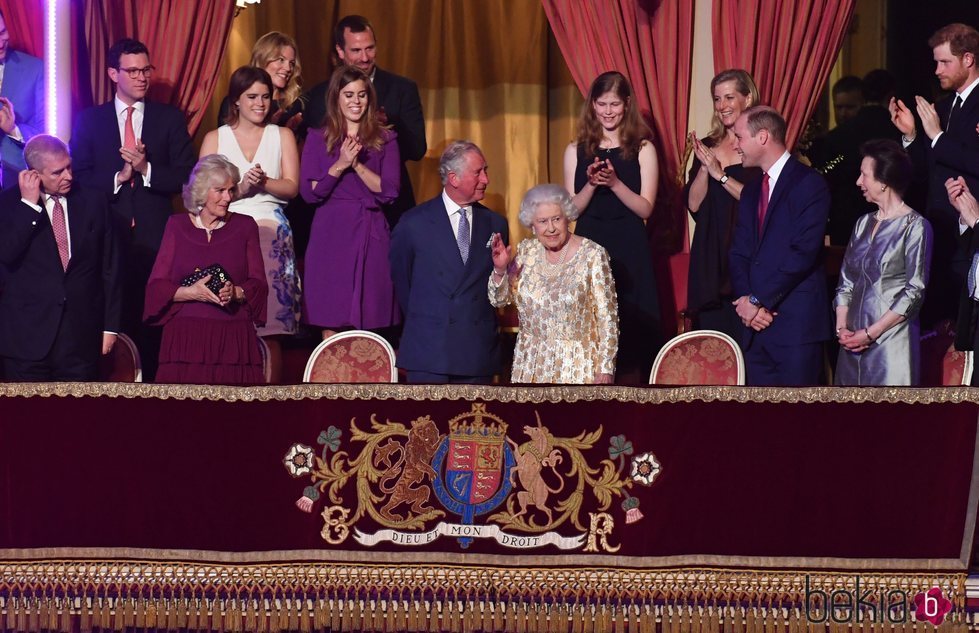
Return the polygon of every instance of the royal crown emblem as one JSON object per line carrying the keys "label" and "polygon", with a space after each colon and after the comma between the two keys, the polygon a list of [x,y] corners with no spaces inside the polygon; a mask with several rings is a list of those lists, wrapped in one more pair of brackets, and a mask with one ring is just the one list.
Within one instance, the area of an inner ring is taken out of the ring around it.
{"label": "royal crown emblem", "polygon": [[[466,525],[472,524],[474,517],[485,514],[499,506],[511,491],[510,481],[503,475],[516,465],[513,454],[506,442],[507,424],[497,417],[487,413],[483,404],[476,404],[471,412],[457,416],[449,421],[450,434],[446,441],[442,442],[435,454],[433,464],[436,476],[433,482],[434,491],[438,499],[449,512],[460,515],[462,523]],[[472,539],[464,536],[459,539],[461,545],[467,548]]]}

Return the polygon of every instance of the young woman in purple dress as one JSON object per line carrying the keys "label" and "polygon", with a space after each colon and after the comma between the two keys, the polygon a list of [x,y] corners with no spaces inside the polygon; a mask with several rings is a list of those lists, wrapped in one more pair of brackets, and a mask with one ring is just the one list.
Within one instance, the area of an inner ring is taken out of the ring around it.
{"label": "young woman in purple dress", "polygon": [[400,160],[394,132],[386,128],[378,118],[375,92],[368,76],[355,67],[343,66],[334,71],[327,94],[328,116],[324,129],[311,131],[304,146],[300,169],[300,193],[306,201],[316,206],[305,262],[303,319],[323,331],[324,338],[335,331],[345,329],[383,329],[400,323],[400,315],[396,304],[388,259],[391,232],[380,205],[396,199],[400,186]]}

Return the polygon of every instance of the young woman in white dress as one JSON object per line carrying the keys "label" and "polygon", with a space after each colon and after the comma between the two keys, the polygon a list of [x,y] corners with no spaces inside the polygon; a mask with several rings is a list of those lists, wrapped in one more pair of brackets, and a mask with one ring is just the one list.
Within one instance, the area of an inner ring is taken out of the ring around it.
{"label": "young woman in white dress", "polygon": [[201,149],[201,156],[215,153],[223,155],[239,169],[242,175],[236,199],[231,206],[232,211],[252,216],[258,224],[269,289],[267,323],[258,331],[270,348],[272,383],[279,382],[281,374],[281,336],[295,334],[298,328],[301,288],[296,266],[292,230],[283,210],[287,202],[298,194],[299,158],[295,137],[290,129],[269,123],[272,112],[271,100],[274,89],[271,77],[264,69],[246,66],[237,69],[231,77],[228,94],[231,106],[226,124],[206,134]]}

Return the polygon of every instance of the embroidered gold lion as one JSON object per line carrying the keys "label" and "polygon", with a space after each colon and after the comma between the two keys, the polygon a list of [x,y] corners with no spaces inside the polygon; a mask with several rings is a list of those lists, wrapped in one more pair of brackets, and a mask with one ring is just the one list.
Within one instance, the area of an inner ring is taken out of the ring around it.
{"label": "embroidered gold lion", "polygon": [[[510,470],[509,475],[510,482],[516,489],[518,481],[522,490],[517,492],[518,511],[512,515],[514,519],[526,514],[529,508],[535,507],[545,513],[549,525],[553,520],[552,511],[548,504],[548,496],[562,491],[565,482],[555,467],[564,460],[559,450],[554,447],[554,438],[547,427],[542,426],[538,415],[536,427],[528,425],[524,427],[524,431],[531,440],[519,446],[508,437],[507,441],[512,447],[516,463]],[[547,466],[559,479],[559,486],[553,489],[548,486],[542,475],[542,470]]]}
{"label": "embroidered gold lion", "polygon": [[[436,478],[437,474],[431,466],[431,461],[442,438],[435,424],[428,415],[412,421],[407,441],[404,445],[397,441],[390,439],[383,445],[378,448],[374,458],[374,467],[386,469],[379,480],[379,487],[385,493],[390,495],[386,504],[379,509],[379,513],[388,520],[396,522],[406,520],[408,516],[403,518],[393,512],[400,504],[409,503],[411,512],[418,514],[433,510],[428,504],[431,493],[431,487],[422,483],[427,476],[430,480]],[[392,456],[399,452],[401,454],[392,465]],[[393,485],[387,485],[393,480]]]}

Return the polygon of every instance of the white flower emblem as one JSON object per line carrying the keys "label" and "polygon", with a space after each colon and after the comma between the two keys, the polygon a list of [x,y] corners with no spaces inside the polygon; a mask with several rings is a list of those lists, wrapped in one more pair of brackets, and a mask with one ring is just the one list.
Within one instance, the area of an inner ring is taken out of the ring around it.
{"label": "white flower emblem", "polygon": [[298,477],[311,472],[313,461],[313,449],[300,443],[295,443],[289,450],[284,458],[284,465],[293,477]]}
{"label": "white flower emblem", "polygon": [[652,452],[646,452],[632,459],[631,477],[634,481],[643,485],[648,486],[652,484],[661,471],[661,466]]}

